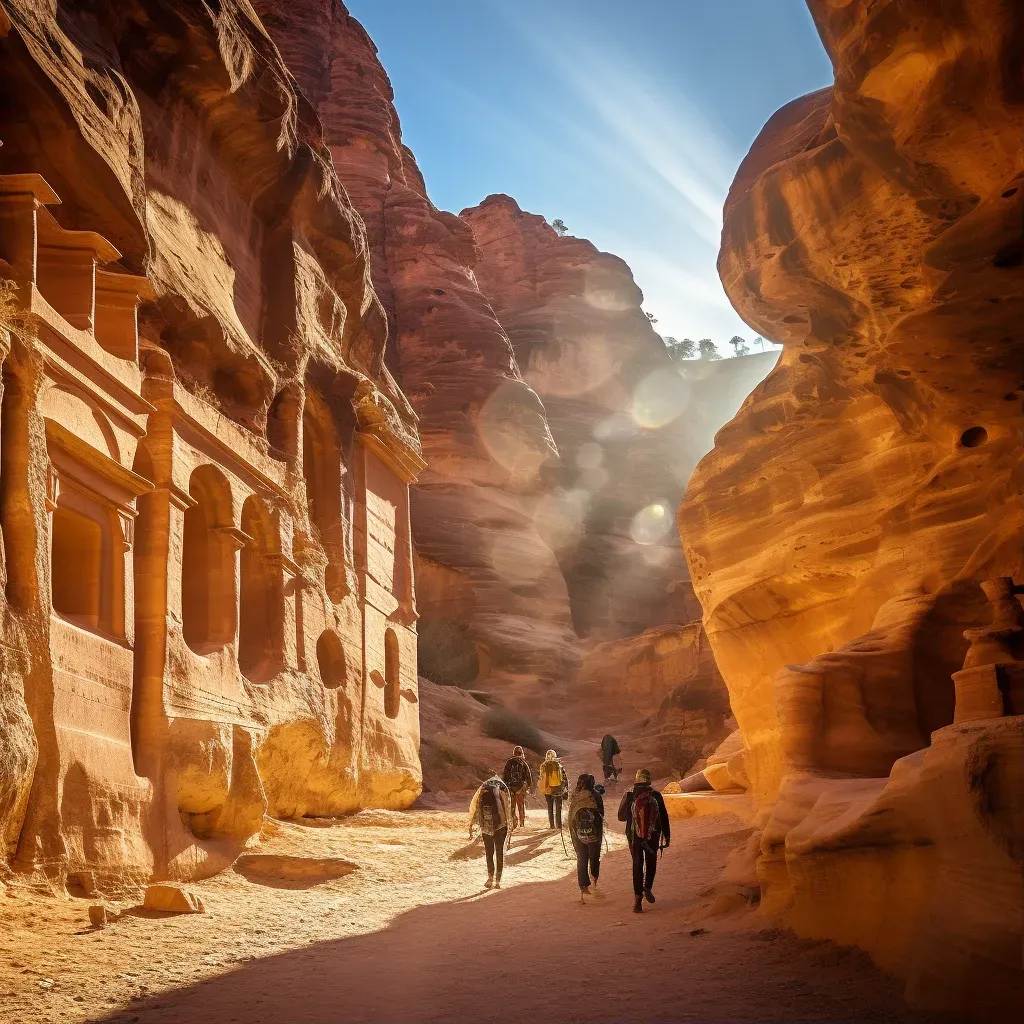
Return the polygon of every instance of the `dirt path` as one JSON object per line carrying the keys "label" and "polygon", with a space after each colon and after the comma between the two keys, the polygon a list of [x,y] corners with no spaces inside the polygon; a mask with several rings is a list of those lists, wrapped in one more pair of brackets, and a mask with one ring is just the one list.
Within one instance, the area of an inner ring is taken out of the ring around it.
{"label": "dirt path", "polygon": [[823,943],[807,943],[765,926],[754,914],[702,920],[700,892],[713,881],[727,853],[748,834],[735,819],[704,819],[682,824],[658,871],[657,905],[641,916],[632,914],[628,854],[617,834],[602,870],[603,897],[582,907],[557,832],[551,836],[539,811],[514,839],[501,892],[483,892],[482,847],[465,845],[464,816],[425,810],[402,815],[371,811],[325,828],[281,823],[264,840],[262,853],[344,857],[361,864],[353,875],[309,886],[304,882],[260,884],[231,871],[195,886],[207,905],[206,915],[152,918],[124,903],[127,913],[105,930],[88,929],[87,901],[45,895],[15,884],[0,901],[0,1019],[6,1024],[93,1021],[190,1022],[437,1022],[703,1021],[925,1021],[902,1006],[898,985],[877,972],[862,955]]}

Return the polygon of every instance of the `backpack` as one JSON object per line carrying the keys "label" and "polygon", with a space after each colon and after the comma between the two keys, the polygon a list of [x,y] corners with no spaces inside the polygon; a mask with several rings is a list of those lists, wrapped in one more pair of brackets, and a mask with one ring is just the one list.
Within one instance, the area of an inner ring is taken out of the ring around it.
{"label": "backpack", "polygon": [[557,761],[553,761],[544,763],[545,782],[548,789],[553,792],[561,789],[563,785],[562,767]]}
{"label": "backpack", "polygon": [[662,825],[660,808],[653,790],[645,789],[635,794],[632,804],[631,813],[632,832],[633,836],[645,843],[649,843],[661,830]]}
{"label": "backpack", "polygon": [[502,824],[500,807],[498,794],[494,785],[485,785],[480,793],[479,814],[481,830],[484,834],[493,835]]}
{"label": "backpack", "polygon": [[510,790],[516,792],[525,787],[529,778],[528,765],[522,757],[512,757],[506,763],[504,771],[504,779]]}
{"label": "backpack", "polygon": [[571,834],[581,843],[589,843],[598,842],[600,838],[600,817],[595,799],[592,793],[584,790],[574,796],[572,804],[569,825]]}

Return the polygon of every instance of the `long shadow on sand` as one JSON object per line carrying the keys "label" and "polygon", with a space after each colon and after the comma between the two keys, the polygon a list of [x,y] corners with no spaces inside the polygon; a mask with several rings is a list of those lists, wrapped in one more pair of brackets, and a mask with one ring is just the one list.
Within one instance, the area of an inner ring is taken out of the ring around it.
{"label": "long shadow on sand", "polygon": [[141,1002],[101,1020],[170,1024],[221,1022],[316,1024],[443,1022],[447,1024],[582,1022],[663,1022],[846,1021],[903,1024],[935,1019],[911,1014],[902,1002],[899,985],[878,972],[860,952],[799,940],[787,932],[713,918],[694,924],[699,892],[713,881],[726,853],[749,833],[741,832],[673,845],[658,870],[657,905],[641,915],[633,915],[629,857],[622,849],[606,856],[602,872],[603,898],[581,906],[573,877],[515,886],[514,869],[505,876],[511,887],[450,903],[421,906],[398,917],[383,931],[298,949],[245,964],[227,974]]}

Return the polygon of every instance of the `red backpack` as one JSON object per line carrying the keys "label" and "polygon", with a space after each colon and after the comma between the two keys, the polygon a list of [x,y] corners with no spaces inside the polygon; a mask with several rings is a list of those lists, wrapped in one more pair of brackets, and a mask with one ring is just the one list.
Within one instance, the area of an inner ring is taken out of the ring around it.
{"label": "red backpack", "polygon": [[633,836],[646,843],[651,841],[657,833],[661,831],[661,816],[659,804],[655,797],[654,791],[650,789],[643,789],[635,795],[632,804],[631,812]]}

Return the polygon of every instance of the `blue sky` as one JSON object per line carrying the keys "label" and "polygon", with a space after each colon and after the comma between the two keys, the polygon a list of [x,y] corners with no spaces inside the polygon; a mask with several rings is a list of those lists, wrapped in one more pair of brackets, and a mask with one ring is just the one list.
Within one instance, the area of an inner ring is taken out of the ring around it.
{"label": "blue sky", "polygon": [[803,0],[469,0],[345,0],[351,12],[369,31],[392,81],[406,144],[414,151],[435,205],[456,212],[495,192],[509,193],[528,211],[564,220],[571,232],[623,257],[630,265],[663,335],[713,338],[722,347],[735,334],[754,336],[727,303],[715,271],[722,203],[737,166],[766,119],[786,101],[831,82],[831,70]]}

